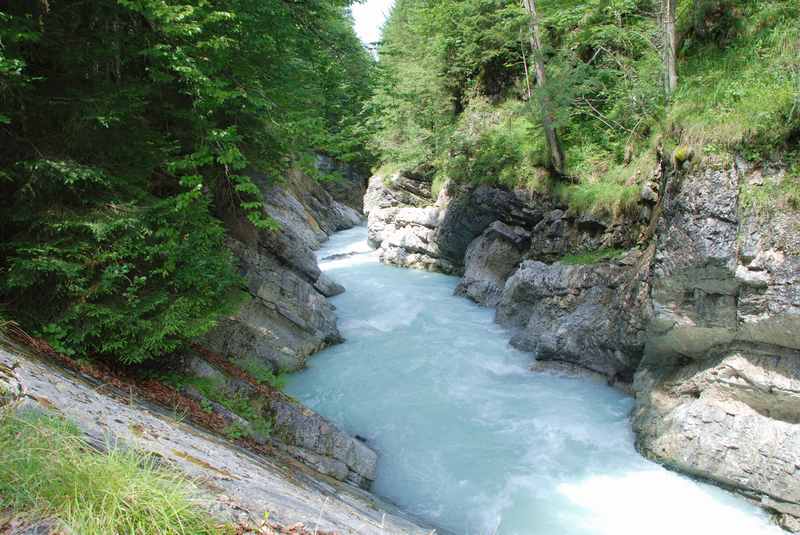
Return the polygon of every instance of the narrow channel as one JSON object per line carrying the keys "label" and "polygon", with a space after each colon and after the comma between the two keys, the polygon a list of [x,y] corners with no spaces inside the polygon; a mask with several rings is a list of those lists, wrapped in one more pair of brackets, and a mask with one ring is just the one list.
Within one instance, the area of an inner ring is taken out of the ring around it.
{"label": "narrow channel", "polygon": [[638,455],[628,419],[634,400],[602,382],[588,378],[530,371],[531,357],[508,346],[509,335],[493,322],[494,312],[452,295],[458,279],[439,274],[397,268],[380,264],[366,244],[366,228],[360,227],[334,235],[319,253],[320,267],[348,290],[333,300],[346,341],[311,358],[308,369],[291,377],[287,392],[349,431],[364,437],[379,453],[378,476],[373,490],[429,523],[458,535],[679,535],[754,535],[782,533],[763,512],[739,497],[666,470]]}

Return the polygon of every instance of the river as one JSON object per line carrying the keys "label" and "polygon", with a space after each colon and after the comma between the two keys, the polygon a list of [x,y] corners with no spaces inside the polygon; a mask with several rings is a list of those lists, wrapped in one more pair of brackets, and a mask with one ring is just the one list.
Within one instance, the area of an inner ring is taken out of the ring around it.
{"label": "river", "polygon": [[[458,280],[454,277],[381,265],[367,246],[364,226],[335,234],[319,252],[320,267],[348,290],[333,300],[346,342],[310,358],[308,369],[291,377],[286,391],[351,433],[363,436],[379,454],[378,474],[373,490],[424,521],[459,535],[761,535],[782,533],[763,512],[739,497],[666,470],[637,454],[629,420],[633,399],[593,378],[529,371],[532,356],[509,347],[509,334],[493,322],[494,312],[452,295]],[[324,258],[353,252],[360,253],[328,260]]]}

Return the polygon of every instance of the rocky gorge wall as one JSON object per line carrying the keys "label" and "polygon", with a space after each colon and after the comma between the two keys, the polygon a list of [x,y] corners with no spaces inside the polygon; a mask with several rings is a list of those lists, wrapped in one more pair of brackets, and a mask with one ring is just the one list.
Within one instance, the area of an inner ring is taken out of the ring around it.
{"label": "rocky gorge wall", "polygon": [[687,163],[677,170],[665,164],[645,180],[636,209],[614,217],[575,213],[546,195],[486,186],[446,184],[434,202],[425,178],[399,173],[371,177],[363,209],[368,216],[370,244],[379,249],[382,262],[408,267],[441,271],[462,276],[456,292],[496,311],[496,321],[510,329],[512,345],[535,354],[537,362],[558,361],[599,373],[636,396],[633,424],[640,452],[660,463],[742,493],[773,511],[784,528],[800,532],[800,250],[800,231],[796,212],[769,209],[740,199],[740,193],[781,179],[781,169],[753,168],[742,162],[725,163],[712,159],[692,166]]}

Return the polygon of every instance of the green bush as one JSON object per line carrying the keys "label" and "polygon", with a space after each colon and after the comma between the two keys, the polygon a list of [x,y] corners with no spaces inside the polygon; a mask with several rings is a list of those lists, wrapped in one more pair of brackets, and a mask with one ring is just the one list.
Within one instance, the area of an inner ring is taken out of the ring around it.
{"label": "green bush", "polygon": [[370,134],[362,119],[363,104],[370,91],[374,62],[354,33],[346,2],[331,0],[300,2],[236,0],[220,3],[202,1],[122,0],[89,2],[11,2],[0,10],[0,302],[26,330],[45,336],[56,349],[64,353],[114,359],[131,364],[171,354],[187,339],[204,333],[238,301],[238,280],[230,254],[225,250],[217,200],[265,232],[277,226],[263,211],[262,184],[250,179],[254,169],[268,181],[280,181],[290,167],[302,167],[318,150],[364,169],[371,165],[371,154],[363,149]]}
{"label": "green bush", "polygon": [[12,298],[23,319],[50,340],[56,349],[66,353],[114,358],[126,363],[137,363],[174,351],[187,339],[204,333],[235,304],[237,277],[230,254],[224,246],[222,225],[211,216],[206,198],[201,196],[180,201],[144,197],[138,202],[115,203],[118,193],[107,176],[97,169],[65,161],[34,161],[23,166],[28,185],[17,190],[11,220],[17,229],[13,242],[0,245],[5,256],[6,275],[0,283],[0,292]]}
{"label": "green bush", "polygon": [[623,250],[612,248],[604,248],[597,250],[574,254],[566,255],[560,259],[560,262],[569,265],[589,265],[613,260],[618,258],[623,255],[625,251]]}

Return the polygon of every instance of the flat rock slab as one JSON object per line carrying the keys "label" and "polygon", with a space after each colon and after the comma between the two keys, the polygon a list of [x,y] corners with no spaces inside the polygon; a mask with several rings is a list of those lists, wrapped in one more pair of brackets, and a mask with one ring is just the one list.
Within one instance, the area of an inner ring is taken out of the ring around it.
{"label": "flat rock slab", "polygon": [[265,458],[246,451],[214,435],[183,422],[180,417],[155,405],[133,398],[107,385],[98,383],[39,359],[0,348],[0,369],[13,372],[0,374],[0,385],[6,391],[19,392],[21,386],[23,403],[34,403],[46,409],[57,411],[80,427],[90,442],[99,446],[118,443],[154,453],[202,485],[209,493],[209,509],[224,520],[248,518],[258,521],[268,512],[270,520],[285,525],[302,522],[306,525],[341,534],[423,534],[431,531],[402,516],[396,508],[367,492],[317,474],[287,457]]}

